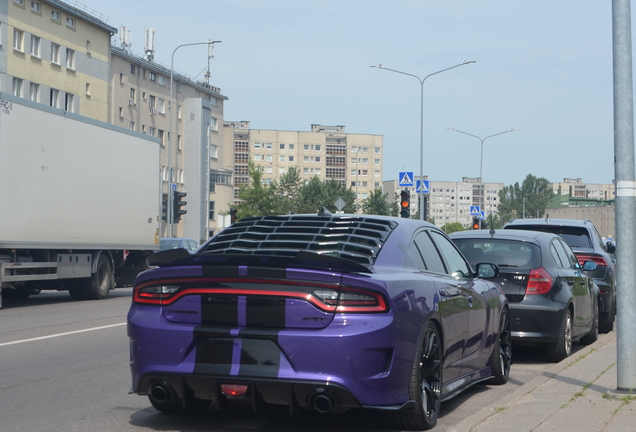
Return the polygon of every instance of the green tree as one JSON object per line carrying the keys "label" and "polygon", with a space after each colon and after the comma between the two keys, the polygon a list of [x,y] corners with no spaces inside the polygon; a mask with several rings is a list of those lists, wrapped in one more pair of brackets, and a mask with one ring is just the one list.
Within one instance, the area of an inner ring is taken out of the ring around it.
{"label": "green tree", "polygon": [[[387,201],[388,193],[383,193],[381,189],[377,188],[370,192],[370,196],[362,201],[362,209],[364,214],[379,215],[391,215],[392,210],[391,208],[391,204]],[[397,214],[397,207],[396,212]]]}
{"label": "green tree", "polygon": [[442,226],[441,228],[444,232],[448,234],[454,232],[461,231],[465,230],[461,223],[457,222],[451,222],[453,223],[448,223]]}
{"label": "green tree", "polygon": [[250,185],[243,185],[239,188],[238,197],[244,202],[237,204],[230,204],[230,207],[236,208],[237,212],[237,220],[247,217],[269,215],[278,214],[280,210],[281,200],[276,190],[276,184],[263,185],[262,178],[263,169],[254,165],[251,161],[248,165],[248,170],[250,178]]}
{"label": "green tree", "polygon": [[544,213],[546,206],[552,198],[554,193],[549,187],[549,183],[547,179],[543,178],[538,178],[528,173],[521,186],[517,183],[504,187],[499,193],[499,204],[498,208],[499,216],[499,220],[489,226],[494,227],[497,222],[501,225],[511,219],[516,218],[521,218],[525,216],[532,217],[541,217]]}

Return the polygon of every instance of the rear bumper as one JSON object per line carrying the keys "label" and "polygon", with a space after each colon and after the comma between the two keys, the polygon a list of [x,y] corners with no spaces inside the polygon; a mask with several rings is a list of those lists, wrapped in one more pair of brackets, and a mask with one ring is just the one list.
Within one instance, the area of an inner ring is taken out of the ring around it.
{"label": "rear bumper", "polygon": [[132,307],[128,318],[128,334],[130,338],[132,390],[139,394],[148,394],[153,383],[162,380],[170,384],[176,393],[182,395],[184,391],[193,391],[195,397],[221,403],[226,397],[219,394],[221,383],[248,384],[252,403],[270,403],[306,407],[320,392],[326,392],[339,406],[350,408],[364,406],[371,407],[400,408],[409,402],[408,385],[415,349],[411,336],[405,335],[401,342],[395,340],[392,314],[339,316],[325,329],[304,329],[261,330],[206,328],[197,325],[168,323],[161,315],[159,307],[137,306]]}
{"label": "rear bumper", "polygon": [[545,344],[555,342],[560,328],[567,305],[562,305],[562,308],[553,306],[541,305],[537,304],[533,305],[517,303],[510,303],[511,325],[511,335],[513,342],[521,344]]}

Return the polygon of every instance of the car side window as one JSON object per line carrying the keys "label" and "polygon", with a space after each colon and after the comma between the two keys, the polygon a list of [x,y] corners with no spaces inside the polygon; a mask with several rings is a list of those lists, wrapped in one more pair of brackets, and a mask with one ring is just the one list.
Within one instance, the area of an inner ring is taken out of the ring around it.
{"label": "car side window", "polygon": [[552,245],[555,249],[560,259],[561,264],[560,267],[563,268],[571,268],[572,264],[565,249],[561,240],[559,239],[553,239]]}
{"label": "car side window", "polygon": [[578,264],[578,260],[572,250],[567,244],[567,243],[561,240],[560,239],[560,243],[562,243],[562,245],[570,264],[570,267],[575,268],[577,268],[579,263]]}
{"label": "car side window", "polygon": [[425,268],[430,271],[443,274],[447,273],[442,260],[436,247],[425,230],[416,235],[414,242],[424,262]]}
{"label": "car side window", "polygon": [[441,252],[449,269],[448,273],[455,278],[467,278],[472,276],[472,270],[461,254],[451,241],[439,233],[431,231],[431,236]]}
{"label": "car side window", "polygon": [[563,266],[563,262],[562,264],[561,258],[558,253],[555,244],[558,241],[554,240],[550,243],[550,252],[558,267],[562,268]]}

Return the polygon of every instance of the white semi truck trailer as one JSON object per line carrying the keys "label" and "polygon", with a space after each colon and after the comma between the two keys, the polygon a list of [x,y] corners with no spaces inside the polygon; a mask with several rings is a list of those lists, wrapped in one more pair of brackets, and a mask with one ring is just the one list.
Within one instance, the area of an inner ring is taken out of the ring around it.
{"label": "white semi truck trailer", "polygon": [[139,271],[145,269],[145,256],[158,249],[161,226],[162,199],[159,139],[6,94],[0,93],[0,308],[2,293],[24,299],[41,290],[68,290],[73,299],[104,299],[115,286],[129,286]]}

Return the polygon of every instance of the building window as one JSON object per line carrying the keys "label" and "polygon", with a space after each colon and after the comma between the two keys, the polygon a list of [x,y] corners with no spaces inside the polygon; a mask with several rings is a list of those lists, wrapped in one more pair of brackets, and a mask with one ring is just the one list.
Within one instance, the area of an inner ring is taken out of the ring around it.
{"label": "building window", "polygon": [[158,138],[160,139],[161,145],[161,146],[165,146],[165,142],[164,139],[167,134],[164,133],[164,130],[158,130]]}
{"label": "building window", "polygon": [[319,163],[321,162],[321,158],[320,156],[316,156],[315,158],[315,162]]}
{"label": "building window", "polygon": [[156,109],[156,97],[152,95],[150,95],[149,100],[149,107],[152,113],[152,110]]}
{"label": "building window", "polygon": [[305,167],[304,169],[303,167],[303,174],[309,174],[309,168]]}
{"label": "building window", "polygon": [[149,135],[154,137],[155,135],[156,137],[156,128],[154,127],[149,127],[148,132]]}
{"label": "building window", "polygon": [[31,55],[36,57],[40,57],[40,37],[35,36],[31,34],[31,42],[30,53]]}
{"label": "building window", "polygon": [[20,6],[24,6],[24,1],[22,0],[14,0],[14,3]]}
{"label": "building window", "polygon": [[271,166],[267,166],[269,167],[266,167],[266,173],[273,173],[273,168]]}
{"label": "building window", "polygon": [[90,98],[91,92],[91,84],[87,82],[85,88],[86,92],[86,96],[89,96]]}
{"label": "building window", "polygon": [[211,129],[215,131],[218,131],[218,119],[213,117],[211,117]]}
{"label": "building window", "polygon": [[18,97],[22,97],[22,91],[23,79],[13,77],[13,95]]}
{"label": "building window", "polygon": [[74,95],[70,93],[66,93],[65,96],[65,110],[70,112],[74,112]]}
{"label": "building window", "polygon": [[89,55],[91,53],[90,40],[87,40],[86,43],[86,51]]}
{"label": "building window", "polygon": [[136,75],[136,70],[137,68],[135,64],[131,64],[130,67],[130,71],[132,75]]}
{"label": "building window", "polygon": [[32,11],[37,13],[41,13],[41,7],[39,2],[35,1],[31,1],[31,9]]}
{"label": "building window", "polygon": [[265,155],[265,159],[263,160],[270,162],[271,164],[272,160],[272,155]]}
{"label": "building window", "polygon": [[123,111],[123,107],[119,107],[118,111],[119,113],[119,118],[122,119],[124,118]]}
{"label": "building window", "polygon": [[181,135],[177,135],[177,147],[180,152],[183,148],[182,136]]}
{"label": "building window", "polygon": [[303,150],[308,151],[310,147],[309,145],[304,145],[303,148]]}
{"label": "building window", "polygon": [[289,150],[293,150],[295,149],[295,145],[293,144],[289,144]]}
{"label": "building window", "polygon": [[158,112],[162,114],[165,114],[165,100],[160,98],[158,100]]}
{"label": "building window", "polygon": [[271,150],[272,148],[272,143],[266,143],[266,147],[264,148]]}
{"label": "building window", "polygon": [[259,149],[261,148],[261,144],[259,143],[254,143],[254,147],[255,149]]}
{"label": "building window", "polygon": [[381,150],[381,148],[380,147],[376,147],[374,148],[375,154],[380,154]]}
{"label": "building window", "polygon": [[285,156],[284,155],[280,155],[279,157],[279,161],[282,162],[286,161],[285,160]]}
{"label": "building window", "polygon": [[285,144],[279,144],[279,148],[280,150],[284,150],[285,148]]}
{"label": "building window", "polygon": [[71,28],[75,28],[75,22],[73,17],[67,17],[66,20],[66,25]]}
{"label": "building window", "polygon": [[60,12],[56,10],[52,10],[51,15],[51,19],[57,22],[60,22]]}
{"label": "building window", "polygon": [[294,160],[294,156],[289,156],[289,162],[293,162]]}
{"label": "building window", "polygon": [[321,149],[321,145],[315,145],[315,149],[316,151],[320,151]]}
{"label": "building window", "polygon": [[216,145],[210,145],[210,158],[218,158],[218,146]]}
{"label": "building window", "polygon": [[150,81],[156,82],[156,74],[153,72],[149,72],[149,77]]}
{"label": "building window", "polygon": [[50,90],[50,106],[56,108],[60,107],[59,106],[59,90],[52,88]]}
{"label": "building window", "polygon": [[74,69],[74,59],[75,51],[69,48],[67,48],[66,51],[66,67],[70,69]]}
{"label": "building window", "polygon": [[13,34],[13,39],[14,37],[13,43],[13,47],[14,49],[19,51],[23,51],[23,35],[24,35],[22,31],[17,29],[14,29]]}
{"label": "building window", "polygon": [[60,64],[59,55],[60,57],[60,45],[53,43],[51,43],[51,62],[58,65]]}
{"label": "building window", "polygon": [[39,102],[39,84],[35,83],[30,83],[30,100],[35,102]]}
{"label": "building window", "polygon": [[164,85],[165,84],[164,79],[164,77],[163,76],[159,76],[158,78],[158,82],[160,85]]}
{"label": "building window", "polygon": [[129,128],[131,130],[135,130],[135,123],[134,121],[130,121]]}
{"label": "building window", "polygon": [[260,161],[261,159],[261,155],[257,154],[255,154],[254,157],[254,161]]}
{"label": "building window", "polygon": [[374,159],[374,164],[376,165],[380,165],[380,159]]}
{"label": "building window", "polygon": [[136,89],[131,87],[130,90],[130,98],[133,102],[133,105],[135,100]]}
{"label": "building window", "polygon": [[283,174],[285,173],[285,169],[284,167],[280,167],[279,170],[279,174]]}

